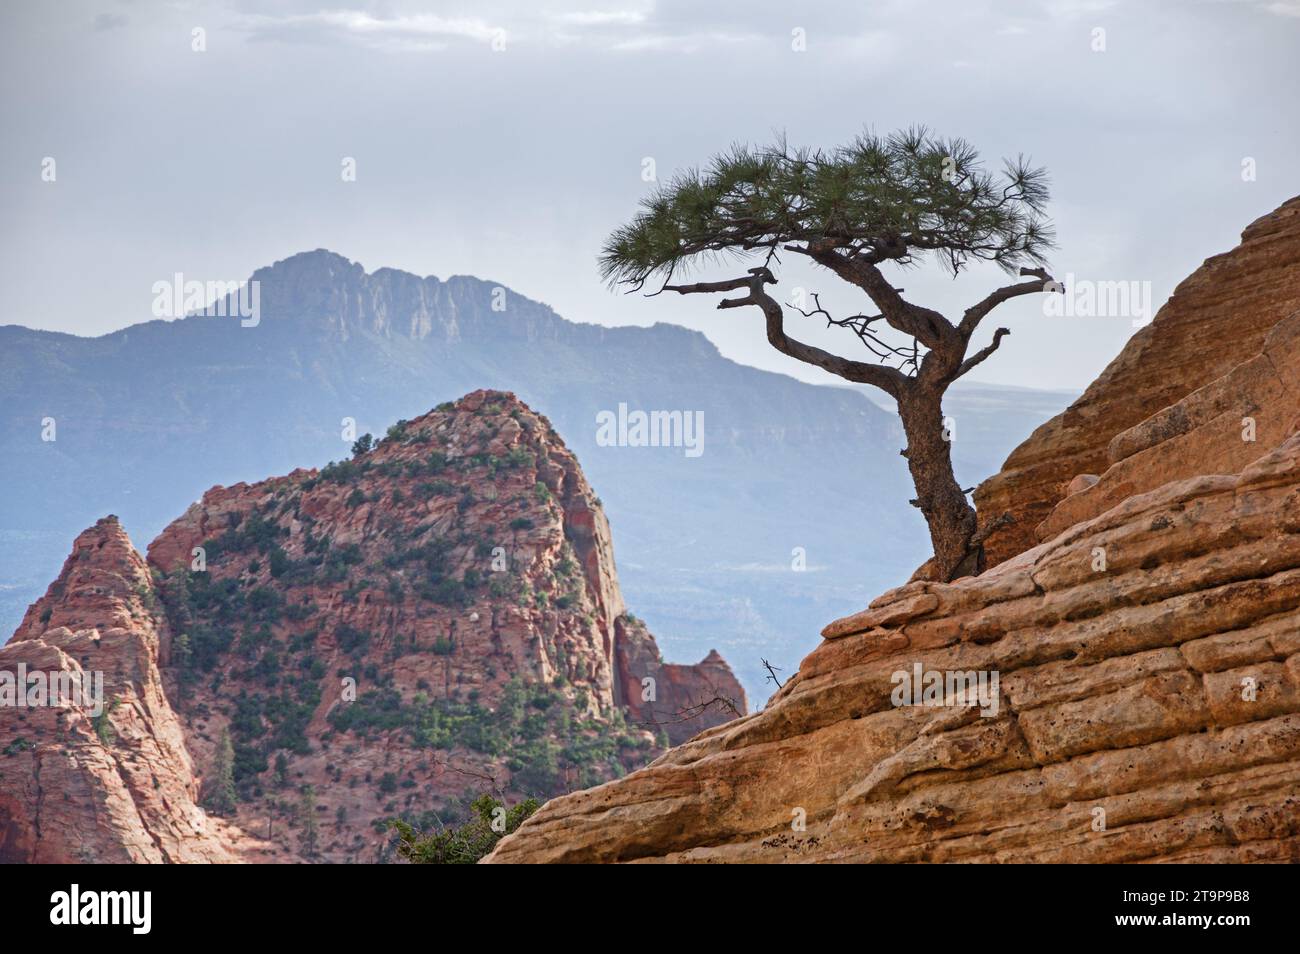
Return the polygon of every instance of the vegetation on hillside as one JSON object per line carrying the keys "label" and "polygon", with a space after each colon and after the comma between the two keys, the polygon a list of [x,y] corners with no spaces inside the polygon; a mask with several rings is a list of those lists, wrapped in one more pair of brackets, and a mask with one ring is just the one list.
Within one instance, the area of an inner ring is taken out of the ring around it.
{"label": "vegetation on hillside", "polygon": [[398,856],[412,864],[473,864],[491,852],[500,840],[517,829],[540,806],[535,799],[529,798],[509,808],[502,802],[486,794],[472,801],[473,817],[461,825],[442,827],[424,834],[403,820],[392,820],[389,826],[398,832],[395,849]]}

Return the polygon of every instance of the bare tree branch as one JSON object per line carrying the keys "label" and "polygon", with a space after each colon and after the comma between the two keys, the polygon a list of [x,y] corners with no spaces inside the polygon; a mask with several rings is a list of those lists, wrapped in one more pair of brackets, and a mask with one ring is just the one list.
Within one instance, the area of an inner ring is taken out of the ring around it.
{"label": "bare tree branch", "polygon": [[739,718],[743,716],[736,701],[719,693],[709,699],[693,705],[681,707],[673,713],[673,719],[654,719],[631,723],[641,727],[660,727],[681,724],[693,721],[711,709],[716,707],[731,712],[734,717]]}
{"label": "bare tree branch", "polygon": [[986,359],[998,349],[1002,338],[1010,334],[1009,328],[1000,327],[995,331],[993,339],[989,345],[966,358],[957,369],[951,380],[959,378]]}
{"label": "bare tree branch", "polygon": [[911,380],[898,369],[849,360],[789,337],[783,327],[784,313],[781,305],[765,291],[764,285],[776,284],[776,280],[766,265],[749,269],[749,277],[716,282],[706,282],[683,285],[664,286],[664,290],[670,290],[684,294],[729,291],[747,287],[748,295],[725,299],[718,303],[719,310],[755,305],[765,314],[768,340],[778,351],[852,381],[874,385],[897,399]]}
{"label": "bare tree branch", "polygon": [[1043,268],[1020,268],[1021,275],[1035,276],[1038,281],[1024,282],[1002,287],[992,292],[984,299],[966,310],[957,330],[964,341],[968,341],[982,319],[996,307],[1004,302],[1019,296],[1047,291],[1057,291],[1061,288]]}
{"label": "bare tree branch", "polygon": [[907,302],[899,291],[886,279],[874,262],[866,259],[845,256],[833,246],[810,244],[806,247],[787,245],[786,248],[807,256],[830,270],[840,277],[864,290],[892,327],[915,338],[930,349],[940,346],[952,333],[952,326],[939,312]]}
{"label": "bare tree branch", "polygon": [[[883,316],[868,316],[860,314],[840,319],[835,318],[821,305],[819,295],[813,293],[812,298],[816,307],[810,312],[796,306],[796,310],[806,317],[823,316],[829,326],[845,327],[853,331],[867,348],[883,362],[895,357],[899,362],[895,367],[904,372],[914,374],[919,368],[919,350],[915,337],[911,347],[899,347],[889,344],[878,336],[871,327],[874,323],[883,320]],[[906,371],[910,366],[911,372]]]}

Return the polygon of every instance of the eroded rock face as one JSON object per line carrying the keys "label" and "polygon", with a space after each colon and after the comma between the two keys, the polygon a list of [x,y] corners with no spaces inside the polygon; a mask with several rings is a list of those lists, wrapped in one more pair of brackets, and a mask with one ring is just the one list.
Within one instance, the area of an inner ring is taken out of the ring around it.
{"label": "eroded rock face", "polygon": [[[1114,489],[1089,495],[1101,507],[1071,508],[1039,529],[1066,495],[1071,480],[1081,474],[1101,475],[1112,463],[1130,456],[1161,433],[1171,436],[1184,426],[1169,409],[1261,353],[1266,337],[1279,322],[1300,310],[1300,196],[1248,226],[1237,249],[1211,258],[1180,284],[1150,325],[1136,333],[1117,357],[1069,409],[1043,425],[1009,456],[1001,471],[978,487],[974,496],[982,527],[1008,513],[1016,519],[991,534],[985,544],[988,566],[996,565],[1050,537],[1083,515],[1093,516],[1125,496],[1125,477],[1111,482]],[[1194,456],[1186,461],[1191,471],[1171,466],[1146,470],[1145,490],[1173,477],[1212,471],[1196,470]],[[1261,427],[1276,437],[1291,421],[1269,403]],[[1214,411],[1196,400],[1194,413],[1220,417],[1231,409],[1222,403]],[[1252,457],[1248,447],[1237,458],[1232,473]],[[1137,427],[1155,414],[1162,420],[1143,431]],[[1254,456],[1275,442],[1256,446]]]}
{"label": "eroded rock face", "polygon": [[[0,862],[227,862],[236,860],[224,822],[210,818],[196,804],[199,788],[179,722],[163,690],[157,655],[168,635],[147,568],[114,516],[106,517],[78,537],[60,575],[43,598],[32,605],[10,643],[0,650],[0,673],[37,672],[86,678],[84,695],[62,694],[59,705],[0,706]],[[102,693],[96,691],[94,674],[100,674]]]}
{"label": "eroded rock face", "polygon": [[[1199,476],[1141,494],[980,576],[951,584],[913,583],[882,596],[868,611],[827,626],[825,641],[762,712],[711,730],[623,780],[556,799],[498,847],[490,861],[1007,861],[1011,862],[1300,861],[1300,436],[1295,436],[1235,476]],[[918,662],[925,671],[999,673],[997,714],[965,706],[894,706],[895,673],[910,673]]]}
{"label": "eroded rock face", "polygon": [[745,691],[717,650],[712,651],[697,665],[664,664],[653,638],[640,620],[624,617],[618,620],[615,627],[617,697],[632,724],[662,732],[670,745],[678,745],[708,728],[744,714],[747,710]]}
{"label": "eroded rock face", "polygon": [[[665,665],[649,631],[626,613],[617,579],[608,523],[576,460],[546,421],[507,393],[480,391],[394,429],[372,449],[329,468],[211,490],[150,544],[147,567],[113,517],[82,534],[58,582],[28,612],[0,664],[103,671],[112,709],[99,721],[78,710],[0,711],[0,859],[79,861],[378,860],[390,839],[381,822],[396,815],[427,826],[433,811],[452,822],[470,795],[547,796],[623,774],[661,751],[660,740],[722,723],[744,712],[743,691],[716,653],[696,666]],[[224,735],[233,747],[233,780],[241,798],[233,808],[213,799]],[[703,705],[719,691],[738,706]],[[652,706],[640,696],[648,679],[654,687]]]}
{"label": "eroded rock face", "polygon": [[1237,473],[1264,451],[1278,446],[1293,429],[1300,411],[1300,311],[1274,325],[1258,354],[1143,421],[1115,435],[1107,451],[1111,464],[1101,476],[1088,482],[1072,481],[1066,495],[1035,530],[1040,539],[1048,539],[1079,522],[1094,517],[1134,494],[1145,492],[1171,481],[1205,473]]}

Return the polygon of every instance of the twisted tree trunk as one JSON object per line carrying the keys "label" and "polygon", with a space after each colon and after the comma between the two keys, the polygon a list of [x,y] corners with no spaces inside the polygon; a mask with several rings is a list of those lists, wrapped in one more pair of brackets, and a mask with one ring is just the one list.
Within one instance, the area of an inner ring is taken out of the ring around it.
{"label": "twisted tree trunk", "polygon": [[[1056,285],[1043,269],[1020,269],[1035,280],[1001,287],[964,312],[962,320],[955,325],[937,311],[907,303],[870,262],[842,257],[819,247],[815,250],[797,248],[859,287],[883,310],[876,318],[859,317],[858,334],[865,341],[877,342],[869,322],[884,320],[896,330],[914,336],[910,364],[916,373],[906,374],[896,367],[850,360],[794,339],[785,332],[783,308],[764,288],[777,282],[768,266],[752,267],[745,276],[723,281],[676,285],[666,284],[661,288],[682,294],[747,291],[745,295],[721,300],[718,309],[758,306],[765,315],[768,342],[778,351],[851,381],[875,386],[895,398],[908,442],[905,454],[918,496],[911,502],[921,510],[929,527],[934,553],[925,577],[946,581],[984,571],[984,555],[975,512],[952,472],[950,435],[946,433],[941,400],[948,386],[992,355],[1010,330],[998,327],[988,345],[967,356],[968,345],[981,320],[996,306],[1018,296],[1052,290]],[[888,348],[886,353],[907,355],[906,349]],[[929,350],[918,360],[921,346]]]}
{"label": "twisted tree trunk", "polygon": [[905,454],[917,493],[912,503],[919,508],[926,519],[932,541],[934,577],[946,581],[965,575],[974,575],[982,571],[982,550],[972,543],[977,524],[975,512],[954,476],[951,460],[951,435],[946,433],[942,409],[942,389],[915,386],[907,389],[899,396],[898,409],[908,443]]}

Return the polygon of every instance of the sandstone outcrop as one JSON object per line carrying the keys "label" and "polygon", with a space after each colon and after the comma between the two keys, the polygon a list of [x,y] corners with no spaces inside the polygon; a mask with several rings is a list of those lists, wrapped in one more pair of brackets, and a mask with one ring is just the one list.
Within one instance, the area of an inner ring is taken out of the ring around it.
{"label": "sandstone outcrop", "polygon": [[[1154,428],[1120,441],[1117,436],[1172,407],[1259,354],[1269,334],[1282,320],[1300,310],[1300,200],[1298,196],[1247,227],[1237,248],[1211,258],[1182,282],[1148,326],[1138,331],[1093,384],[1065,412],[1042,425],[1009,456],[1001,471],[979,486],[974,496],[982,528],[1008,513],[1015,519],[993,531],[984,544],[988,565],[995,565],[1054,535],[1076,512],[1040,527],[1065,496],[1071,479],[1080,474],[1099,475],[1152,439]],[[1275,434],[1291,423],[1278,412],[1260,424]],[[1092,495],[1094,500],[1115,502],[1123,493],[1116,481],[1116,492]],[[1169,412],[1159,427],[1180,426]],[[1154,470],[1148,480],[1160,479]]]}
{"label": "sandstone outcrop", "polygon": [[[234,840],[222,821],[208,817],[197,805],[198,785],[179,722],[165,694],[158,666],[159,649],[166,633],[147,568],[114,516],[107,517],[78,537],[60,575],[43,598],[33,604],[11,642],[0,650],[0,673],[87,677],[85,695],[65,691],[56,704],[0,707],[0,862],[225,862],[237,860],[229,848]],[[93,673],[102,673],[102,690],[96,692]]]}
{"label": "sandstone outcrop", "polygon": [[[1240,249],[1205,263],[1070,410],[1037,430],[978,495],[984,525],[1010,511],[1017,521],[990,537],[990,571],[950,583],[913,581],[823,629],[824,641],[761,712],[701,734],[630,777],[556,799],[498,846],[489,862],[620,861],[779,862],[837,861],[1196,862],[1300,861],[1300,402],[1300,199],[1247,228]],[[894,692],[914,684],[938,688],[909,699]],[[973,703],[956,695],[972,684],[989,690]]]}
{"label": "sandstone outcrop", "polygon": [[[763,711],[700,735],[625,779],[555,799],[499,846],[490,861],[846,861],[1219,862],[1300,860],[1300,435],[1235,476],[1200,476],[1141,494],[980,576],[951,584],[913,583],[880,597],[869,612],[827,628],[827,638]],[[910,674],[919,663],[926,672],[1000,673],[997,714],[966,706],[894,706],[895,673]]]}
{"label": "sandstone outcrop", "polygon": [[[686,734],[744,713],[744,691],[716,653],[695,667],[665,664],[646,626],[626,613],[618,583],[608,523],[576,460],[547,422],[506,392],[479,391],[393,429],[347,461],[264,481],[212,489],[149,545],[147,566],[111,517],[82,535],[60,579],[31,607],[0,662],[103,671],[114,706],[104,722],[78,711],[0,712],[0,857],[44,861],[376,860],[386,856],[385,818],[404,817],[420,826],[453,820],[482,791],[514,801],[527,795],[548,796],[624,774]],[[215,818],[214,786],[228,736],[239,800]]]}
{"label": "sandstone outcrop", "polygon": [[1266,450],[1280,445],[1300,417],[1300,311],[1276,324],[1267,335],[1260,352],[1225,374],[1112,438],[1108,450],[1109,468],[1090,482],[1072,482],[1066,494],[1037,528],[1038,537],[1050,538],[1077,523],[1097,515],[1128,498],[1171,481],[1206,473],[1237,473]]}
{"label": "sandstone outcrop", "polygon": [[633,724],[661,730],[671,746],[681,744],[705,729],[745,713],[747,704],[744,691],[730,668],[717,651],[712,651],[697,665],[664,664],[652,637],[639,620],[624,617],[616,622],[616,645],[620,648],[616,658],[617,698]]}

